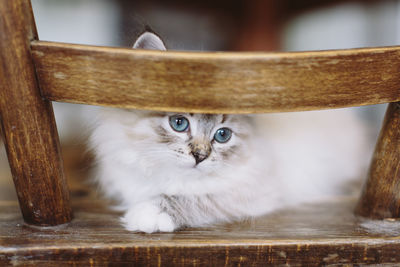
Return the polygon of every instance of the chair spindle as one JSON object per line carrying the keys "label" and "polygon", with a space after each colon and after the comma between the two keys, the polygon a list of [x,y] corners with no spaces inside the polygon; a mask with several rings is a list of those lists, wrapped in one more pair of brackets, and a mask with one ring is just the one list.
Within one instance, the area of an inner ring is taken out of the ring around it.
{"label": "chair spindle", "polygon": [[41,97],[30,49],[30,41],[37,39],[36,29],[30,1],[26,0],[0,0],[0,7],[0,102],[0,111],[5,142],[8,157],[22,213],[26,223],[41,226],[48,226],[61,224],[71,221],[72,215],[69,200],[69,194],[63,171],[63,164],[61,156],[58,135],[51,103]]}

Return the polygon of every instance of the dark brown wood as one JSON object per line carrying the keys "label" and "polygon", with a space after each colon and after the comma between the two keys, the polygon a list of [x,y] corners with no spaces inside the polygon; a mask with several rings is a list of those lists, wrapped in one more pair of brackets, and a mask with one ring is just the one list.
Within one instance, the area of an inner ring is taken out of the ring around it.
{"label": "dark brown wood", "polygon": [[385,117],[382,128],[374,154],[370,168],[367,182],[364,187],[363,192],[356,209],[356,213],[362,216],[379,219],[386,218],[400,218],[400,102],[389,104]]}
{"label": "dark brown wood", "polygon": [[[243,1],[243,8],[241,9],[242,17],[240,21],[236,26],[236,32],[234,32],[234,37],[232,41],[233,50],[244,51],[279,51],[282,47],[281,43],[282,37],[282,26],[284,22],[284,18],[286,14],[282,14],[282,0],[254,0],[252,1]],[[233,19],[233,21],[237,21],[239,19]]]}
{"label": "dark brown wood", "polygon": [[37,39],[37,36],[30,1],[26,0],[0,0],[0,9],[0,111],[7,153],[22,213],[26,222],[35,225],[56,225],[71,221],[71,210],[69,204],[69,195],[64,176],[58,138],[52,107],[50,102],[41,98],[38,86],[30,49],[30,41]]}
{"label": "dark brown wood", "polygon": [[374,48],[328,51],[285,53],[218,53],[142,51],[124,48],[99,47],[43,42],[33,42],[32,46],[34,59],[43,96],[50,100],[66,102],[168,111],[214,113],[249,113],[311,110],[366,105],[400,101],[400,47]]}
{"label": "dark brown wood", "polygon": [[400,222],[383,221],[377,222],[357,219],[352,212],[356,197],[344,197],[317,204],[300,206],[283,210],[254,220],[232,224],[225,224],[204,228],[191,228],[172,233],[141,234],[125,231],[119,222],[119,213],[106,208],[107,204],[91,195],[84,195],[77,187],[72,187],[72,201],[75,212],[75,219],[68,225],[46,228],[34,228],[24,225],[20,216],[17,203],[12,201],[0,201],[0,265],[21,265],[30,264],[36,266],[107,266],[108,264],[134,266],[272,266],[289,264],[291,266],[332,266],[371,264],[400,264],[400,259]]}

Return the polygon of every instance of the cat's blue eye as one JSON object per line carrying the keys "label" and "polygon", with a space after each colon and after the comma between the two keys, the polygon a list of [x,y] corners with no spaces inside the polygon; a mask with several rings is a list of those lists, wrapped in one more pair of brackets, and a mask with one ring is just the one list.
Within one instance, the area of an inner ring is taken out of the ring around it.
{"label": "cat's blue eye", "polygon": [[178,132],[183,132],[187,130],[189,126],[189,122],[186,118],[182,116],[176,115],[177,116],[172,116],[169,118],[169,122],[172,129]]}
{"label": "cat's blue eye", "polygon": [[221,128],[217,130],[214,136],[214,140],[215,140],[220,143],[225,143],[229,141],[232,135],[232,131],[228,128]]}

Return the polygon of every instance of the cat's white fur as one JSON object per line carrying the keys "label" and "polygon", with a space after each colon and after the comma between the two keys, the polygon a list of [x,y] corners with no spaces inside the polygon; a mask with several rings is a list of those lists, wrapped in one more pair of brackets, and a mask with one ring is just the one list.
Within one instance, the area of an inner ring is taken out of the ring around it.
{"label": "cat's white fur", "polygon": [[[109,197],[117,200],[125,213],[121,220],[128,230],[150,232],[161,231],[171,231],[184,226],[202,226],[217,222],[224,222],[262,215],[284,206],[313,201],[341,193],[341,188],[347,182],[360,177],[364,173],[369,154],[366,138],[365,126],[352,110],[347,109],[326,111],[245,116],[239,115],[224,115],[180,114],[188,119],[190,124],[190,133],[180,133],[173,130],[169,124],[169,117],[176,114],[104,108],[100,112],[90,140],[90,145],[95,152],[97,163],[95,175],[105,194]],[[212,141],[212,151],[208,158],[196,165],[188,143],[193,142],[211,142],[216,129],[227,127],[233,130],[232,138],[225,144]],[[141,48],[166,50],[163,43],[155,34],[147,33],[138,38]]]}

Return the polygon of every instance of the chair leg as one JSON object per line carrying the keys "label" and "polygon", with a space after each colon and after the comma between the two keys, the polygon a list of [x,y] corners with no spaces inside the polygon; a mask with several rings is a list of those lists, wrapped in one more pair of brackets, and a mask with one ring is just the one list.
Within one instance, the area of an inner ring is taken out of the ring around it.
{"label": "chair leg", "polygon": [[35,70],[31,56],[30,45],[31,40],[37,39],[37,35],[30,0],[0,0],[0,112],[7,153],[22,213],[26,223],[43,226],[63,224],[71,220],[72,214],[69,202],[69,194],[63,171],[63,163],[61,157],[58,137],[51,103],[41,97],[39,88],[37,83]]}
{"label": "chair leg", "polygon": [[369,172],[368,179],[365,185],[360,199],[356,208],[356,214],[366,217],[378,219],[389,218],[400,218],[400,102],[389,104],[385,117],[382,129],[375,150]]}

